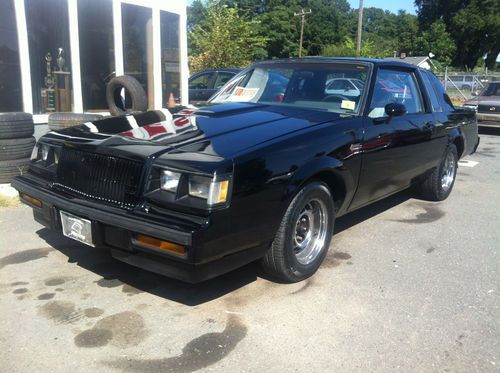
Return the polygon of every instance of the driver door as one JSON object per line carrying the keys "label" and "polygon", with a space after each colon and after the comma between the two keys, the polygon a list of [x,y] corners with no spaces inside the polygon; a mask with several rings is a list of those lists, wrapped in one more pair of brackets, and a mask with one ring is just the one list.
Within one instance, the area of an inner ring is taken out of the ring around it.
{"label": "driver door", "polygon": [[[362,165],[357,192],[351,204],[350,209],[354,209],[394,193],[409,186],[413,179],[424,171],[425,165],[429,163],[429,147],[431,143],[433,116],[424,99],[418,78],[414,69],[379,68],[369,107],[365,113],[364,123],[365,131],[363,141],[361,145],[362,159]],[[406,109],[406,114],[396,117],[389,117],[385,112],[385,105],[390,103],[402,103]]]}

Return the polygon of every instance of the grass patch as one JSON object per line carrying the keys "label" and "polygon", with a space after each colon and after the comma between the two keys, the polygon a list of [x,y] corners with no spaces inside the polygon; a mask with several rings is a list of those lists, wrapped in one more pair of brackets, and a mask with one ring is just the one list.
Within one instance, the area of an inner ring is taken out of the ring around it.
{"label": "grass patch", "polygon": [[0,208],[15,207],[21,205],[21,201],[20,201],[18,196],[12,197],[11,197],[0,195]]}

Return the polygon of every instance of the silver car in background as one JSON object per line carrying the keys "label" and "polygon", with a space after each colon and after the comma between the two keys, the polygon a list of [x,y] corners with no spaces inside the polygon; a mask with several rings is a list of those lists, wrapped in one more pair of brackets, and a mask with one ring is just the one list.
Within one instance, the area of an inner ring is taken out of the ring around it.
{"label": "silver car in background", "polygon": [[464,103],[465,107],[475,108],[478,124],[483,125],[487,125],[500,126],[500,81],[488,82],[483,90],[474,97]]}

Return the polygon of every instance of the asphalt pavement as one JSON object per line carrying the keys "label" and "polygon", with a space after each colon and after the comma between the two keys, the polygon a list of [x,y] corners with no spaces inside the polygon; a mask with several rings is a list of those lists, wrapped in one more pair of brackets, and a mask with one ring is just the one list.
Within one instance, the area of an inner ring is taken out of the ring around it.
{"label": "asphalt pavement", "polygon": [[328,257],[316,276],[297,284],[281,284],[269,281],[254,263],[216,279],[197,285],[189,285],[147,272],[113,260],[107,252],[82,245],[44,228],[33,221],[30,207],[0,208],[0,372],[188,372],[196,370],[222,372],[331,372],[401,371],[406,372],[500,372],[500,135],[481,135],[481,147],[461,165],[452,195],[445,202],[431,203],[414,198],[410,192],[404,192],[339,219]]}

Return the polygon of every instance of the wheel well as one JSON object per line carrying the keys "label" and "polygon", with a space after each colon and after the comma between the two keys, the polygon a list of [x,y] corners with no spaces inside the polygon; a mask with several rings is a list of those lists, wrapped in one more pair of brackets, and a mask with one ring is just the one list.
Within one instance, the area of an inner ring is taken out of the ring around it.
{"label": "wheel well", "polygon": [[463,141],[461,137],[457,137],[453,140],[453,144],[456,146],[457,150],[458,158],[461,158],[464,150],[464,145]]}
{"label": "wheel well", "polygon": [[310,180],[317,180],[326,183],[330,190],[332,194],[334,201],[336,212],[339,209],[344,201],[346,194],[346,190],[344,182],[342,178],[332,172],[327,171],[323,171],[314,175]]}

